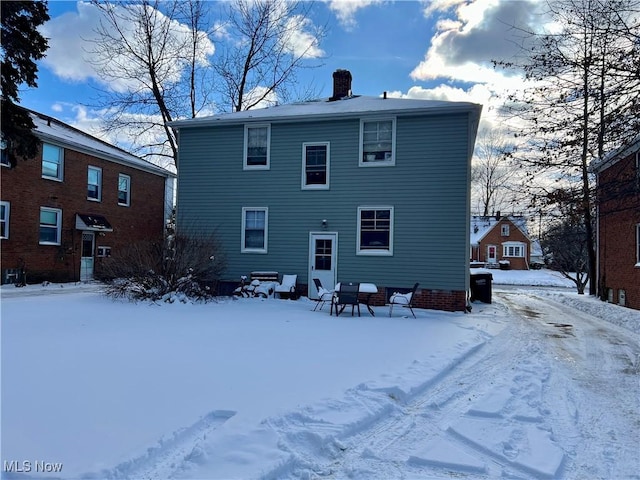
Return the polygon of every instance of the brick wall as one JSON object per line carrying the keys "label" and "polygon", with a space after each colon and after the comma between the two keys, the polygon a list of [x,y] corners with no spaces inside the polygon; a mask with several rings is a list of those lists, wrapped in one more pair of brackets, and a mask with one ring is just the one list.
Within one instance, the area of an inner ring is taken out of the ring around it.
{"label": "brick wall", "polygon": [[600,173],[598,181],[599,216],[599,264],[598,287],[600,295],[606,300],[610,289],[614,303],[620,303],[620,290],[624,290],[626,295],[626,306],[640,310],[640,266],[636,266],[636,225],[640,224],[640,186],[637,181],[635,169],[635,155],[630,155]]}
{"label": "brick wall", "polygon": [[[18,267],[23,260],[27,271],[27,280],[75,281],[79,279],[81,232],[75,229],[75,213],[102,215],[108,219],[114,232],[96,233],[96,246],[110,246],[114,255],[122,247],[141,240],[160,240],[163,234],[164,214],[165,178],[161,176],[104,160],[69,149],[64,149],[64,177],[62,182],[42,178],[42,167],[41,156],[28,160],[19,159],[15,168],[1,167],[1,200],[10,202],[9,238],[1,240],[1,260],[2,270]],[[39,225],[40,207],[50,207],[62,210],[61,246],[39,245]],[[87,200],[87,167],[90,165],[102,168],[102,197],[100,202]],[[131,199],[129,207],[119,206],[117,201],[118,187],[118,177],[121,172],[131,177]],[[97,260],[95,268],[100,268]]]}

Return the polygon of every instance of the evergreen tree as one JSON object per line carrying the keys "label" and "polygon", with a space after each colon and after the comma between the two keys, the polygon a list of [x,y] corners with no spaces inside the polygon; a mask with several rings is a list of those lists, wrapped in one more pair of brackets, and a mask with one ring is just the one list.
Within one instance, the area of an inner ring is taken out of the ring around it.
{"label": "evergreen tree", "polygon": [[1,47],[2,53],[1,76],[2,98],[1,111],[2,139],[3,145],[8,150],[10,162],[14,164],[17,156],[32,158],[37,154],[39,141],[32,132],[35,126],[28,112],[19,106],[19,86],[23,83],[30,87],[37,87],[37,61],[43,58],[48,47],[47,39],[38,32],[37,28],[49,19],[47,2],[43,1],[1,1],[0,5],[1,11]]}

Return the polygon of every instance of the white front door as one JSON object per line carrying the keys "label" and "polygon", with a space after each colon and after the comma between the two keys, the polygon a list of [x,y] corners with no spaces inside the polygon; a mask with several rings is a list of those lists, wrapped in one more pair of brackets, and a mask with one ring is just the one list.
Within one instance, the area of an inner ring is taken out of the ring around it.
{"label": "white front door", "polygon": [[496,245],[488,245],[487,248],[487,263],[493,264],[497,263],[497,249]]}
{"label": "white front door", "polygon": [[313,279],[318,278],[325,289],[330,290],[334,288],[337,281],[336,258],[337,260],[337,233],[310,233],[310,246],[308,293],[309,298],[318,299],[317,290]]}
{"label": "white front door", "polygon": [[92,232],[83,232],[82,234],[80,274],[80,281],[88,281],[93,279],[94,265],[94,248],[95,234]]}

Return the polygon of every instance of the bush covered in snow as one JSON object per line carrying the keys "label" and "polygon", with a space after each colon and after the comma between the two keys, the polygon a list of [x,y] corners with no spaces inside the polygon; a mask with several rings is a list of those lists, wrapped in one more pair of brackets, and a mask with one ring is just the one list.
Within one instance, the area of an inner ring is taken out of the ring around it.
{"label": "bush covered in snow", "polygon": [[100,270],[100,279],[107,283],[106,293],[110,296],[134,300],[147,299],[164,301],[172,303],[176,301],[205,300],[212,298],[215,294],[218,280],[225,267],[225,262],[215,236],[181,235],[169,234],[162,245],[154,243],[141,243],[133,244],[116,256],[110,257]]}

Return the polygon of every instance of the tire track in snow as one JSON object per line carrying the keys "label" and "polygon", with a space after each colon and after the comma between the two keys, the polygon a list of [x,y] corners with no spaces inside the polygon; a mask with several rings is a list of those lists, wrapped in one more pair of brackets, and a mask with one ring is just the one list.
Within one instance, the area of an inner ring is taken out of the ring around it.
{"label": "tire track in snow", "polygon": [[[381,391],[362,389],[353,390],[348,394],[368,403],[369,425],[364,422],[356,427],[326,420],[330,407],[310,410],[304,420],[290,416],[279,419],[270,425],[282,435],[282,448],[292,453],[290,463],[262,478],[400,478],[406,475],[419,477],[426,475],[430,478],[449,478],[453,475],[466,475],[473,474],[474,478],[492,478],[505,475],[528,477],[533,472],[525,465],[509,459],[509,452],[498,455],[480,449],[470,441],[462,441],[451,428],[476,403],[498,388],[509,389],[514,382],[520,381],[525,394],[531,395],[531,411],[513,413],[514,418],[508,420],[509,432],[518,432],[521,425],[540,424],[542,420],[538,408],[541,403],[541,385],[546,379],[537,379],[539,370],[545,370],[544,366],[530,361],[536,356],[538,348],[530,333],[518,323],[507,325],[504,330],[445,371],[435,380],[412,395],[396,395],[392,388]],[[421,458],[424,445],[435,442],[457,448],[461,458],[466,458],[465,464],[451,465]],[[505,372],[504,364],[521,366]],[[299,442],[302,434],[313,441]],[[347,400],[343,407],[353,406],[356,402]],[[518,449],[517,438],[510,444],[513,449]],[[322,428],[315,428],[321,422]]]}
{"label": "tire track in snow", "polygon": [[171,479],[177,472],[183,471],[187,463],[196,462],[203,453],[201,445],[214,430],[234,416],[236,412],[223,410],[215,410],[204,416],[190,426],[176,431],[169,438],[160,440],[157,446],[150,447],[144,454],[120,464],[110,470],[103,471],[97,475],[89,475],[88,478],[122,479],[151,480]]}

